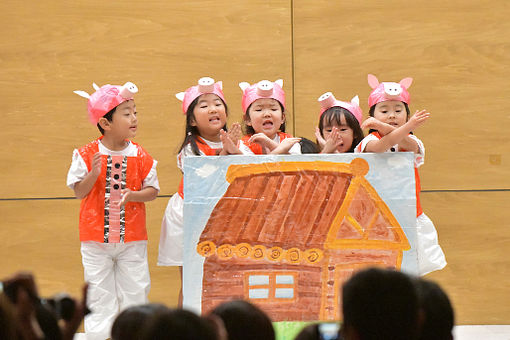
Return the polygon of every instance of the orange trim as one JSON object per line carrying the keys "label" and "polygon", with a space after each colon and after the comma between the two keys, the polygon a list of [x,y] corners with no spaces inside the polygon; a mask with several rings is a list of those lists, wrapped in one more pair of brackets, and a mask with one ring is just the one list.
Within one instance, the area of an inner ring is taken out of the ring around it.
{"label": "orange trim", "polygon": [[197,253],[204,257],[208,257],[216,253],[216,245],[211,241],[202,241],[204,242],[200,242],[197,246]]}
{"label": "orange trim", "polygon": [[219,259],[223,260],[227,260],[232,258],[234,254],[234,248],[232,245],[228,244],[223,244],[217,248],[217,252],[216,252]]}
{"label": "orange trim", "polygon": [[[227,182],[231,183],[238,177],[276,172],[287,172],[310,171],[324,171],[346,173],[348,174],[361,173],[368,168],[368,164],[363,158],[355,158],[350,164],[346,163],[339,163],[322,161],[308,162],[280,162],[270,163],[248,164],[234,164],[229,166],[227,171],[226,178]],[[365,163],[367,167],[365,168]]]}
{"label": "orange trim", "polygon": [[247,258],[251,256],[253,250],[251,245],[247,243],[240,243],[235,246],[234,251],[235,255],[240,258]]}

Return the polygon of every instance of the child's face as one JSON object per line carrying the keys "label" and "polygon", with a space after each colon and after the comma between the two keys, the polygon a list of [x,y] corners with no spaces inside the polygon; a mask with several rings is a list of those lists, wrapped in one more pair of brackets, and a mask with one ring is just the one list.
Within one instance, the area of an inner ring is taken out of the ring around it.
{"label": "child's face", "polygon": [[192,119],[191,126],[196,126],[199,132],[200,136],[208,140],[215,141],[219,141],[220,131],[225,125],[227,120],[225,106],[222,101],[217,95],[211,93],[209,94],[204,94],[200,96],[196,105],[193,110],[194,119]]}
{"label": "child's face", "polygon": [[253,102],[248,111],[248,113],[245,117],[247,126],[252,126],[256,133],[263,133],[270,138],[273,139],[285,120],[285,116],[278,101],[270,98],[262,98]]}
{"label": "child's face", "polygon": [[399,127],[406,123],[407,119],[407,112],[404,103],[400,101],[385,101],[376,104],[374,112],[374,118],[382,122],[390,125],[395,127]]}
{"label": "child's face", "polygon": [[136,106],[134,100],[130,100],[124,102],[117,106],[115,111],[112,116],[112,121],[108,123],[108,128],[104,130],[111,136],[116,139],[122,140],[132,138],[136,136],[137,128],[138,123],[137,118]]}
{"label": "child's face", "polygon": [[331,133],[333,128],[336,127],[338,131],[341,142],[336,151],[340,153],[348,152],[352,145],[354,138],[354,131],[347,123],[344,115],[340,115],[340,124],[335,120],[325,124],[323,127],[322,134],[324,139],[327,140]]}

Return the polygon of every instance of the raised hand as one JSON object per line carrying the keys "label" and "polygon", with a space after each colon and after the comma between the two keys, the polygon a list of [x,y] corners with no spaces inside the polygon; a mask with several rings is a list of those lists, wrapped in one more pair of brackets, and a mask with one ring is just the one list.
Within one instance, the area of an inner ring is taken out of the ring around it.
{"label": "raised hand", "polygon": [[[242,154],[242,153],[237,146],[237,142],[235,142],[231,139],[231,135],[223,130],[220,130],[220,139],[222,143],[223,147],[221,151],[220,150],[220,155],[238,154]],[[240,130],[240,125],[239,128]]]}
{"label": "raised hand", "polygon": [[317,141],[317,142],[321,149],[323,149],[326,142],[324,138],[322,136],[320,132],[319,126],[318,128],[317,126],[315,130],[315,134]]}

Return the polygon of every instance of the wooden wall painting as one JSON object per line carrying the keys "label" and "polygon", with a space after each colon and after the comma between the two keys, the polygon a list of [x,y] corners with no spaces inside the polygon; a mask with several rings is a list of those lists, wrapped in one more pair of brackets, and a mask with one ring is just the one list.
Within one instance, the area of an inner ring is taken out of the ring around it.
{"label": "wooden wall painting", "polygon": [[274,321],[336,320],[341,317],[339,307],[341,286],[355,271],[368,266],[393,267],[413,274],[417,272],[414,179],[412,154],[387,154],[371,155],[339,154],[333,155],[195,157],[186,159],[184,166],[185,177],[184,306],[206,313],[220,303],[235,298],[248,299],[266,311]]}

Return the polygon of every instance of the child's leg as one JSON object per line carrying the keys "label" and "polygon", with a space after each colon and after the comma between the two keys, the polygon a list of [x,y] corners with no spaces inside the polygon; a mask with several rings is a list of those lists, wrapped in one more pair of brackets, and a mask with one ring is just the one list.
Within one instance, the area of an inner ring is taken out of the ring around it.
{"label": "child's leg", "polygon": [[150,290],[150,281],[149,268],[147,258],[147,241],[138,241],[117,245],[118,251],[116,255],[115,280],[119,302],[120,312],[130,306],[144,304],[148,303],[148,294]]}
{"label": "child's leg", "polygon": [[437,232],[433,223],[423,212],[421,215],[417,217],[417,240],[418,258],[419,274],[423,276],[433,271],[439,270],[445,267],[447,263],[446,262],[445,256],[438,242],[438,237]]}
{"label": "child's leg", "polygon": [[115,283],[114,264],[111,254],[112,248],[110,244],[106,244],[94,242],[82,242],[81,247],[82,261],[84,269],[84,280],[89,283],[88,294],[88,307],[92,311],[89,315],[85,317],[84,326],[87,339],[98,339],[103,340],[109,338],[112,324],[118,312],[118,306]]}
{"label": "child's leg", "polygon": [[182,291],[183,283],[183,270],[182,266],[179,266],[180,278],[180,288],[178,298],[178,308],[182,308],[183,300],[183,295]]}

